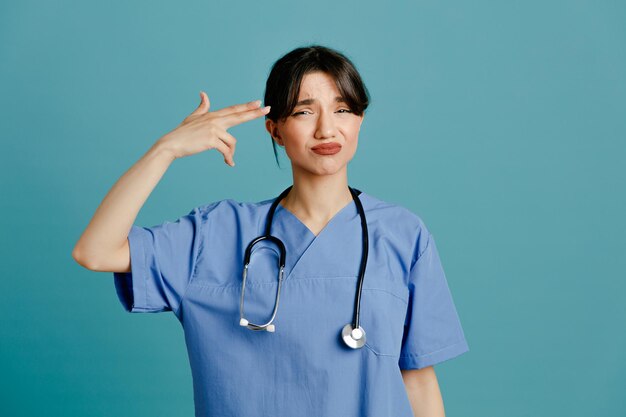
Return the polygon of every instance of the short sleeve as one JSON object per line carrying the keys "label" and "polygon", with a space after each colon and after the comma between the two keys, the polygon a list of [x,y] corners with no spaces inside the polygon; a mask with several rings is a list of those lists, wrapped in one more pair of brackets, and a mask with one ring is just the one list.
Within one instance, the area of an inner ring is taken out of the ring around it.
{"label": "short sleeve", "polygon": [[439,363],[457,356],[469,350],[464,334],[453,300],[432,234],[428,233],[428,239],[425,247],[411,268],[409,276],[409,301],[399,362],[400,369],[419,369]]}
{"label": "short sleeve", "polygon": [[202,214],[200,208],[194,208],[190,213],[177,219],[173,222],[167,221],[162,224],[151,227],[132,226],[128,236],[131,268],[131,272],[114,272],[114,282],[117,295],[124,309],[129,312],[153,312],[172,311],[176,313],[193,274],[201,240]]}

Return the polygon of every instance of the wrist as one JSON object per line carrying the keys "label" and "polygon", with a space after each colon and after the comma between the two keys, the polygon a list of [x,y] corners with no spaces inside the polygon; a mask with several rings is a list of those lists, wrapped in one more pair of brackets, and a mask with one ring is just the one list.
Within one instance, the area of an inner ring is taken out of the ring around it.
{"label": "wrist", "polygon": [[149,151],[163,158],[167,159],[170,163],[177,159],[177,156],[174,150],[171,146],[170,143],[165,140],[165,136],[161,137],[152,147]]}

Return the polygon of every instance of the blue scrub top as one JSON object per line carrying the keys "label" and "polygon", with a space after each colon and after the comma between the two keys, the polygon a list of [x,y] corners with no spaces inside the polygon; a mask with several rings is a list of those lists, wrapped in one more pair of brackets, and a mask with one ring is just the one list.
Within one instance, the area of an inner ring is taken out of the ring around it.
{"label": "blue scrub top", "polygon": [[[362,234],[360,218],[354,201],[342,208],[316,237],[292,212],[278,204],[270,233],[283,241],[288,251],[274,333],[250,330],[238,324],[244,252],[249,242],[263,233],[267,214],[273,199],[249,203],[227,199],[200,206],[175,221],[147,228],[133,225],[128,236],[132,271],[128,273],[113,273],[116,292],[124,308],[131,312],[153,312],[172,311],[182,324],[192,372],[196,416],[382,416],[413,417],[412,411],[400,370],[425,368],[457,356],[469,350],[440,260],[433,236],[419,217],[404,207],[388,203],[362,192],[359,196],[366,214],[369,232],[369,253],[361,300],[361,325],[366,332],[367,342],[362,349],[350,349],[341,339],[341,328],[352,321],[362,248]],[[269,320],[274,307],[277,288],[278,250],[272,242],[262,241],[253,249],[246,286],[244,314],[252,322],[262,324]]]}

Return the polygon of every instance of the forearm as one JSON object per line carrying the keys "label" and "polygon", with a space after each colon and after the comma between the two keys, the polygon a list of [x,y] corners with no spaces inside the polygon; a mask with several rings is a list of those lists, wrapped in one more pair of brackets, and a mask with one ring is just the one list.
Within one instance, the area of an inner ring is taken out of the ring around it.
{"label": "forearm", "polygon": [[79,263],[96,267],[109,254],[114,253],[122,248],[139,211],[175,158],[172,152],[159,140],[114,184],[100,204],[88,225],[76,244],[72,254]]}
{"label": "forearm", "polygon": [[412,409],[415,417],[445,417],[444,405],[437,379],[433,367],[418,370],[402,371],[403,375],[405,386]]}

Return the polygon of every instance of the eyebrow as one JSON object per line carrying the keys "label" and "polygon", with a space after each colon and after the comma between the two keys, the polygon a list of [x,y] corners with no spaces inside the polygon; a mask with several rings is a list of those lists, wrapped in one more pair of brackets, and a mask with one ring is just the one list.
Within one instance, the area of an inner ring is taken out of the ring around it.
{"label": "eyebrow", "polygon": [[[297,102],[295,106],[304,105],[308,105],[312,104],[318,100],[316,99],[312,98],[314,99],[305,99]],[[339,102],[346,103],[346,101],[341,96],[337,96],[336,98],[335,96],[335,102]]]}

